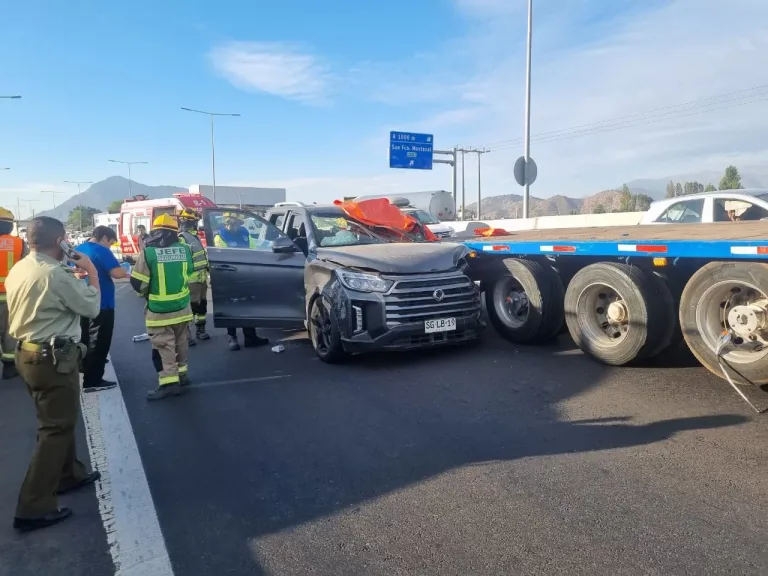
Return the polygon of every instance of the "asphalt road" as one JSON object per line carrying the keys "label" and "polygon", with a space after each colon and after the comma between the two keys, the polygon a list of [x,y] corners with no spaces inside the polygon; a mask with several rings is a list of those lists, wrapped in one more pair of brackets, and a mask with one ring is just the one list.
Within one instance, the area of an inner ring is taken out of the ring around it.
{"label": "asphalt road", "polygon": [[287,335],[286,350],[278,355],[265,348],[228,352],[224,331],[192,350],[190,374],[194,382],[186,396],[150,405],[143,396],[156,382],[147,342],[133,343],[130,336],[143,332],[141,303],[124,288],[118,294],[118,326],[112,356],[171,565],[176,576],[275,574],[756,574],[768,574],[768,416],[756,417],[723,382],[711,376],[681,351],[657,367],[612,369],[588,361],[565,339],[552,347],[517,348],[497,338],[490,328],[481,346],[399,355],[360,356],[341,366],[323,365],[302,335]]}

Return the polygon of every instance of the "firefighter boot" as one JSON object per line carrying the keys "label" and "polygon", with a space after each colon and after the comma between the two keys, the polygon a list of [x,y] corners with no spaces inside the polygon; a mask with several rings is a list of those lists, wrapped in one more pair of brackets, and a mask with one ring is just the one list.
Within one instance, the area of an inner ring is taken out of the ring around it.
{"label": "firefighter boot", "polygon": [[196,325],[196,336],[198,340],[210,340],[210,335],[206,331],[206,327],[204,322]]}
{"label": "firefighter boot", "polygon": [[147,394],[147,400],[151,401],[162,400],[169,397],[178,396],[181,394],[181,389],[178,383],[168,384],[160,386]]}

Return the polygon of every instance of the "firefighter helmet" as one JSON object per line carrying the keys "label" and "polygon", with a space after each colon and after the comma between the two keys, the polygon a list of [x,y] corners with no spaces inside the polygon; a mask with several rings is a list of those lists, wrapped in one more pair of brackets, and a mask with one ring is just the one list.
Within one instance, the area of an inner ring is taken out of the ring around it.
{"label": "firefighter helmet", "polygon": [[11,211],[4,208],[0,207],[0,221],[13,222],[15,221],[15,217]]}
{"label": "firefighter helmet", "polygon": [[172,215],[168,214],[162,214],[153,221],[152,229],[163,229],[178,232],[179,228],[178,222]]}
{"label": "firefighter helmet", "polygon": [[197,221],[201,219],[200,214],[194,210],[189,208],[185,208],[180,212],[179,217],[180,219]]}

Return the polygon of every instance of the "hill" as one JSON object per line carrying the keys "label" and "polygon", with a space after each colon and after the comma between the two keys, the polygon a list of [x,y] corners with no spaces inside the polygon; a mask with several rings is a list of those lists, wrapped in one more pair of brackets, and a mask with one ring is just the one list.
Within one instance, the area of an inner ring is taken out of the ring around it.
{"label": "hill", "polygon": [[[66,222],[70,212],[81,205],[104,210],[115,200],[122,200],[129,197],[129,180],[120,176],[112,176],[102,181],[95,183],[81,193],[73,196],[52,210],[41,212],[37,215],[51,216]],[[168,197],[175,193],[185,192],[189,189],[175,186],[150,186],[133,181],[130,181],[132,195],[146,195],[150,198],[159,198]]]}
{"label": "hill", "polygon": [[[607,190],[582,198],[572,198],[562,195],[558,195],[545,199],[530,196],[530,216],[544,216],[592,213],[598,205],[602,205],[606,212],[620,209],[619,190]],[[482,209],[483,217],[487,219],[513,218],[522,214],[522,196],[515,194],[488,197],[482,200]],[[475,212],[477,203],[467,204],[467,211]]]}

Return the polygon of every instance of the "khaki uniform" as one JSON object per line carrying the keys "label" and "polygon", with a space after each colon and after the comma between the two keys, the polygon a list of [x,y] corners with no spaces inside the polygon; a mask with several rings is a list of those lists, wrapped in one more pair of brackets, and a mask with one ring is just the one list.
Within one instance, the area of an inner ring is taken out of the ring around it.
{"label": "khaki uniform", "polygon": [[[176,312],[166,313],[154,313],[147,307],[145,311],[145,318],[147,330],[153,350],[153,361],[159,374],[159,385],[176,384],[185,379],[188,373],[188,352],[187,327],[194,317],[189,303],[185,308]],[[144,298],[148,296],[151,271],[145,257],[144,251],[139,256],[132,272],[132,278],[141,280],[141,285],[138,291]]]}
{"label": "khaki uniform", "polygon": [[10,316],[10,335],[20,342],[15,360],[17,370],[26,384],[37,409],[38,426],[37,443],[19,495],[16,516],[20,518],[34,518],[55,511],[59,506],[54,492],[77,485],[88,476],[85,466],[77,459],[75,445],[75,426],[80,412],[80,392],[78,363],[79,347],[72,347],[72,355],[54,367],[53,355],[49,344],[54,337],[79,341],[81,333],[80,316],[95,318],[100,310],[100,293],[73,275],[73,271],[54,259],[36,252],[32,252],[13,267],[6,280],[7,299]]}

